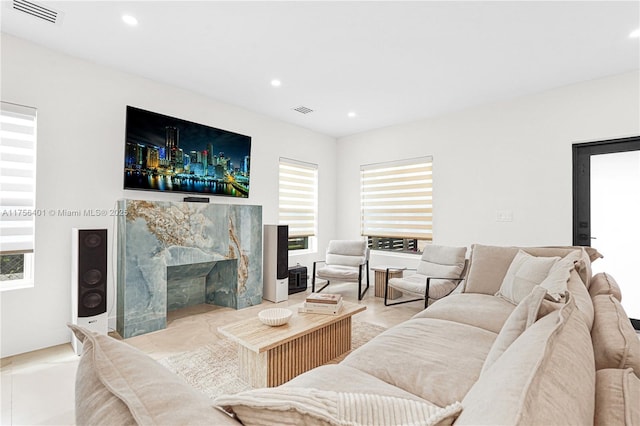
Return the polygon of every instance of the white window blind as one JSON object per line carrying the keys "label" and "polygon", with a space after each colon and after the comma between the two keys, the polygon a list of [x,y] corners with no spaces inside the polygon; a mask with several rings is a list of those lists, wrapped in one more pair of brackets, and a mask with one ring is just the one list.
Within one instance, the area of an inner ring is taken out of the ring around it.
{"label": "white window blind", "polygon": [[433,208],[432,195],[432,156],[406,160],[361,166],[361,235],[372,237],[405,238],[423,240],[432,240],[432,212]]}
{"label": "white window blind", "polygon": [[289,238],[315,236],[317,227],[317,177],[318,165],[284,158],[280,158],[279,165],[279,224],[289,225]]}
{"label": "white window blind", "polygon": [[16,254],[33,252],[34,244],[35,194],[36,130],[36,109],[4,102],[0,102],[0,254]]}

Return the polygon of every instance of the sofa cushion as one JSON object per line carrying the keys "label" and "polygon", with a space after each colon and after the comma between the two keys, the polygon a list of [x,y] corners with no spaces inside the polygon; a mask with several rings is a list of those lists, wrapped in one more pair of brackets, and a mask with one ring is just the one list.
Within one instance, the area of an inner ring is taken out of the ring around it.
{"label": "sofa cushion", "polygon": [[612,295],[619,301],[623,300],[622,299],[621,291],[617,283],[614,278],[610,275],[606,273],[602,272],[597,274],[593,276],[591,280],[591,284],[589,288],[589,293],[592,298],[599,295]]}
{"label": "sofa cushion", "polygon": [[460,402],[442,408],[428,402],[378,395],[374,393],[350,393],[310,388],[280,387],[256,389],[232,395],[218,397],[215,402],[226,409],[236,414],[245,426],[283,425],[321,425],[325,426],[336,425],[416,425],[435,426],[450,425],[462,408]]}
{"label": "sofa cushion", "polygon": [[547,277],[551,268],[561,259],[558,257],[538,257],[532,256],[522,250],[519,250],[510,265],[503,279],[501,286],[496,295],[516,305],[518,304],[530,293],[534,286],[541,284]]}
{"label": "sofa cushion", "polygon": [[471,252],[469,270],[464,285],[464,292],[494,295],[498,291],[509,267],[519,249],[516,247],[506,247],[488,246],[477,244],[473,244]]}
{"label": "sofa cushion", "polygon": [[570,272],[570,277],[567,283],[567,288],[573,298],[580,315],[587,325],[589,329],[591,329],[594,321],[594,309],[592,301],[587,289],[584,284],[577,271],[575,269]]}
{"label": "sofa cushion", "polygon": [[595,318],[592,331],[592,336],[596,365],[596,369],[615,368],[632,368],[637,376],[640,377],[640,341],[624,309],[614,295],[599,295],[592,298],[595,312]]}
{"label": "sofa cushion", "polygon": [[[553,265],[547,276],[540,285],[547,290],[547,298],[556,302],[561,302],[568,288],[568,282],[571,276],[571,272],[575,270],[579,276],[580,273],[577,269],[578,262],[582,260],[583,251],[576,250],[566,255]],[[581,280],[580,285],[584,287],[584,281]]]}
{"label": "sofa cushion", "polygon": [[195,424],[238,424],[233,419],[215,407],[204,395],[200,394],[174,374],[143,353],[125,343],[104,335],[97,334],[81,327],[68,325],[83,344],[83,350],[76,377],[76,423],[96,425],[122,425]]}
{"label": "sofa cushion", "polygon": [[[481,374],[485,373],[511,344],[529,327],[538,319],[542,304],[547,293],[546,289],[536,285],[531,291],[517,306],[508,318],[505,323],[493,344],[484,363]],[[545,313],[551,312],[547,309]],[[550,304],[553,302],[546,301]]]}
{"label": "sofa cushion", "polygon": [[512,247],[488,246],[477,244],[472,245],[469,269],[464,285],[464,292],[488,294],[493,295],[498,291],[509,267],[514,258],[520,249],[533,256],[540,257],[552,257],[556,256],[563,257],[575,250],[575,248],[569,247]]}
{"label": "sofa cushion", "polygon": [[424,402],[424,400],[415,395],[383,381],[369,374],[355,368],[342,364],[331,364],[318,367],[308,371],[294,378],[279,387],[308,388],[312,388],[322,390],[330,390],[339,392],[356,393],[374,393],[379,395],[407,399],[412,399],[420,402]]}
{"label": "sofa cushion", "polygon": [[570,250],[574,251],[578,249],[581,253],[580,258],[576,263],[576,269],[585,286],[589,288],[592,271],[591,263],[598,259],[604,257],[595,248],[584,246],[557,246],[555,247],[545,247],[543,248],[554,249]]}
{"label": "sofa cushion", "polygon": [[446,406],[462,399],[468,390],[478,378],[485,358],[497,334],[476,327],[444,320],[428,318],[414,318],[384,332],[346,357],[342,364],[360,370],[442,407]]}
{"label": "sofa cushion", "polygon": [[507,425],[523,424],[548,425],[581,424],[592,424],[594,416],[595,370],[590,334],[587,326],[579,315],[573,298],[569,295],[567,303],[559,309],[538,320],[513,342],[491,368],[486,371],[463,399],[463,412],[456,421],[457,425],[502,424]]}
{"label": "sofa cushion", "polygon": [[[592,271],[592,261],[589,255],[586,247],[581,247],[581,255],[580,259],[576,263],[576,270],[580,276],[586,288],[589,289],[593,272]],[[601,257],[602,257],[597,251],[595,252]]]}
{"label": "sofa cushion", "polygon": [[427,309],[420,312],[413,317],[416,318],[432,318],[446,320],[478,327],[495,333],[499,333],[507,319],[515,307],[513,304],[492,295],[469,293],[461,293],[459,294],[453,294],[435,302]]}
{"label": "sofa cushion", "polygon": [[640,425],[640,379],[633,373],[632,369],[604,369],[596,372],[596,384],[595,417],[594,425],[599,426],[622,425]]}
{"label": "sofa cushion", "polygon": [[584,250],[587,257],[590,262],[591,263],[595,261],[600,258],[603,258],[603,256],[596,248],[588,246],[547,246],[541,248],[548,249],[555,249],[570,250],[568,251],[575,250]]}

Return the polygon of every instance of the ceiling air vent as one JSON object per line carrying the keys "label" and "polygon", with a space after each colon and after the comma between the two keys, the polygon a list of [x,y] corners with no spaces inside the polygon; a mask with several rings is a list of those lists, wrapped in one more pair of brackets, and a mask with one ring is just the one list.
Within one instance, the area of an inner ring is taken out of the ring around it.
{"label": "ceiling air vent", "polygon": [[299,112],[303,114],[307,114],[313,112],[313,110],[307,107],[303,106],[299,106],[295,108],[292,109],[295,111]]}
{"label": "ceiling air vent", "polygon": [[55,24],[61,24],[62,13],[33,2],[25,0],[13,0],[12,5],[13,9],[25,13],[42,20]]}

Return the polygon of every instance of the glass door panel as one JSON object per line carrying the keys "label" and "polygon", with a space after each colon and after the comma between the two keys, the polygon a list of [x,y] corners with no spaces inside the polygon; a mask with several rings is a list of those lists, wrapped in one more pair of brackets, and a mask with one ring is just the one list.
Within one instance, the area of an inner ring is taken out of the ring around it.
{"label": "glass door panel", "polygon": [[591,155],[590,175],[591,189],[591,245],[599,250],[605,257],[593,262],[593,273],[606,272],[612,275],[620,286],[622,293],[622,304],[629,317],[640,319],[640,277],[637,266],[640,261],[640,151],[631,151]]}

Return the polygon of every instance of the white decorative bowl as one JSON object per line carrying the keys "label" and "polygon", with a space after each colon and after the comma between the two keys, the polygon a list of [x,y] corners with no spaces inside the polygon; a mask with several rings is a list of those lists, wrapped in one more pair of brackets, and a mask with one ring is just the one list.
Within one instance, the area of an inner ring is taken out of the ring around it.
{"label": "white decorative bowl", "polygon": [[287,323],[291,317],[293,313],[291,310],[282,308],[271,308],[259,312],[258,316],[261,322],[267,325],[272,326],[279,326],[283,325]]}

